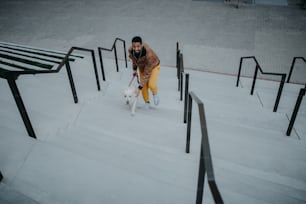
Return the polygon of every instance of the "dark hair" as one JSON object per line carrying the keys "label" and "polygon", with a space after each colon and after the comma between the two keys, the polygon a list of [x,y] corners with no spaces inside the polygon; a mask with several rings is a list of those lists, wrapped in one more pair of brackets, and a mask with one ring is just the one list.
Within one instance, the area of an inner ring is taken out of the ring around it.
{"label": "dark hair", "polygon": [[140,36],[136,36],[132,38],[132,43],[137,42],[143,43],[142,42],[142,40]]}

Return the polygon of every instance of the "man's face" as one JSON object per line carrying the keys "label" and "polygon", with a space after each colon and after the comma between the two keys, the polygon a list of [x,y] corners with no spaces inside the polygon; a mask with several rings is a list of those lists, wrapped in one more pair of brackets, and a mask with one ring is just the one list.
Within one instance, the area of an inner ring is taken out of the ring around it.
{"label": "man's face", "polygon": [[141,51],[142,47],[142,43],[138,42],[133,42],[132,45],[132,49],[137,53],[139,53]]}

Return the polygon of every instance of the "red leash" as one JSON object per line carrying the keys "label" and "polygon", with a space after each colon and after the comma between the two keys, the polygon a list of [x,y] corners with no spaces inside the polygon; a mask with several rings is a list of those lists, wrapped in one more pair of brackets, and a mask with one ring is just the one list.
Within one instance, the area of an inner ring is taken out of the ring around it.
{"label": "red leash", "polygon": [[130,87],[135,77],[135,76],[134,74],[128,86]]}
{"label": "red leash", "polygon": [[139,85],[139,77],[137,73],[135,76],[134,74],[129,84],[129,88],[130,87],[136,75],[137,77],[137,82]]}

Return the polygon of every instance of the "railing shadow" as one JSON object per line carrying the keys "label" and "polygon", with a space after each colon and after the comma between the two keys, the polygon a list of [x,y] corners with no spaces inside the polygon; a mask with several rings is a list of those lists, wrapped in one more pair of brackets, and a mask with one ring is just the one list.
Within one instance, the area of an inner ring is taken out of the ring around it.
{"label": "railing shadow", "polygon": [[111,52],[114,50],[114,54],[116,63],[116,71],[119,72],[118,59],[117,54],[117,50],[116,43],[117,41],[121,41],[123,43],[125,58],[125,64],[127,69],[127,61],[126,46],[125,41],[119,38],[116,38],[113,44],[111,49],[106,48],[98,47],[99,57],[100,61],[101,69],[103,80],[103,81],[107,80],[105,78],[104,67],[103,62],[102,51],[106,51]]}
{"label": "railing shadow", "polygon": [[248,59],[253,59],[255,62],[256,63],[255,70],[253,77],[253,81],[251,91],[250,95],[251,94],[252,96],[255,88],[255,85],[258,73],[258,69],[263,75],[268,75],[281,76],[281,79],[279,87],[277,96],[275,102],[274,109],[273,107],[273,112],[276,112],[278,107],[285,81],[286,77],[286,74],[282,73],[278,73],[264,72],[260,66],[257,60],[254,56],[250,56],[246,57],[241,57],[240,60],[239,68],[237,78],[236,87],[238,87],[239,83],[243,60]]}

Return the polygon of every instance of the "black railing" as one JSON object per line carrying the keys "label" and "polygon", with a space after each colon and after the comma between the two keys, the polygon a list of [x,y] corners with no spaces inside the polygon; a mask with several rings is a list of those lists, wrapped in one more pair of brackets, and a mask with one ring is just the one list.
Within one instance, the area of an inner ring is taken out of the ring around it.
{"label": "black railing", "polygon": [[292,73],[295,65],[295,63],[297,59],[301,59],[302,60],[306,63],[306,59],[303,57],[294,57],[292,61],[290,69],[287,80],[287,83],[289,83],[291,78]]}
{"label": "black railing", "polygon": [[177,79],[179,79],[180,75],[179,67],[180,65],[179,66],[180,60],[179,56],[180,56],[179,44],[177,41],[176,46],[176,61],[177,75]]}
{"label": "black railing", "polygon": [[196,204],[202,204],[204,188],[205,174],[207,174],[207,178],[210,190],[213,196],[215,203],[223,203],[223,201],[215,180],[213,167],[210,149],[207,128],[207,122],[206,124],[204,105],[202,101],[191,91],[188,95],[188,107],[187,130],[186,153],[190,153],[190,140],[191,128],[192,108],[192,104],[193,100],[198,104],[198,108],[199,112],[201,129],[201,144],[199,172],[198,178],[197,193]]}
{"label": "black railing", "polygon": [[176,66],[177,70],[178,86],[178,91],[180,91],[180,99],[182,102],[183,98],[183,91],[184,75],[185,77],[185,83],[184,102],[184,118],[183,120],[185,124],[187,120],[187,107],[188,99],[187,101],[189,89],[189,73],[184,73],[183,55],[181,52],[180,54],[179,45],[177,41],[176,54]]}
{"label": "black railing", "polygon": [[183,55],[181,52],[179,55],[178,74],[179,72],[178,83],[178,90],[180,93],[180,99],[182,102],[183,92],[183,84],[184,70],[183,59]]}
{"label": "black railing", "polygon": [[183,120],[185,124],[187,121],[187,115],[188,101],[189,85],[189,73],[186,73],[185,76],[185,87],[184,102],[184,116]]}
{"label": "black railing", "polygon": [[[93,63],[93,67],[95,75],[97,86],[98,91],[100,91],[100,85],[97,68],[95,56],[94,50],[90,49],[83,48],[79,47],[71,47],[67,54],[66,53],[65,59],[62,60],[62,64],[65,64],[66,66],[67,72],[69,79],[69,80],[71,87],[74,100],[75,103],[79,102],[78,101],[76,90],[74,84],[72,75],[70,67],[69,60],[68,60],[73,51],[76,50],[88,52],[92,53],[91,54],[92,59]],[[57,71],[58,72],[60,68],[58,68]]]}
{"label": "black railing", "polygon": [[181,91],[181,97],[180,97],[182,101],[182,87],[183,81],[181,80],[183,80],[182,76],[184,72],[183,57],[183,55],[178,48],[178,42],[177,44],[177,53],[176,51],[177,55],[176,57],[177,59],[177,65],[176,63],[177,70],[178,86],[178,91]]}
{"label": "black railing", "polygon": [[238,74],[237,78],[236,87],[238,87],[239,83],[240,75],[241,73],[242,63],[244,59],[253,59],[255,62],[256,63],[255,70],[253,77],[253,81],[251,91],[251,95],[253,95],[254,90],[257,77],[258,73],[258,69],[263,75],[268,75],[281,76],[280,87],[279,85],[278,93],[276,98],[275,103],[273,110],[273,112],[276,112],[278,107],[281,96],[285,81],[286,77],[286,74],[282,73],[276,73],[264,72],[260,66],[258,62],[254,56],[250,56],[246,57],[242,57],[240,58],[240,62]]}
{"label": "black railing", "polygon": [[[34,54],[40,56],[44,56],[48,57],[55,58],[62,60],[63,58],[66,54],[66,52],[56,51],[38,48],[31,47],[17,44],[2,42],[0,42],[0,48],[5,48],[9,50],[25,52],[26,53]],[[71,55],[73,58],[69,58],[69,61],[74,61],[74,58],[80,58],[84,58],[83,56],[79,55]],[[31,58],[35,58],[32,54]],[[23,55],[20,53],[18,53],[18,55]],[[48,59],[44,59],[42,60],[46,60]],[[2,49],[1,51],[3,51]]]}
{"label": "black railing", "polygon": [[113,44],[111,49],[99,47],[98,48],[100,62],[102,75],[104,81],[105,81],[105,77],[103,61],[102,56],[102,50],[106,51],[111,52],[114,50],[115,59],[116,63],[116,71],[119,72],[118,59],[117,54],[117,50],[116,43],[117,41],[121,41],[123,43],[125,58],[125,64],[127,69],[127,61],[126,46],[125,41],[119,38],[116,38]]}
{"label": "black railing", "polygon": [[297,116],[302,100],[305,95],[306,89],[306,84],[305,87],[300,89],[299,95],[298,95],[296,103],[291,117],[289,125],[287,129],[286,135],[289,136],[290,136],[291,132],[295,122],[295,120]]}
{"label": "black railing", "polygon": [[29,117],[24,104],[20,93],[16,83],[17,78],[21,75],[32,74],[38,74],[55,73],[59,72],[61,68],[65,65],[66,67],[69,80],[73,96],[74,102],[77,103],[78,101],[77,95],[74,83],[70,66],[69,61],[73,61],[77,58],[84,58],[81,56],[71,54],[75,50],[87,51],[91,52],[93,61],[98,90],[100,90],[100,85],[97,72],[96,63],[93,50],[86,49],[84,48],[72,47],[67,54],[60,52],[29,47],[7,43],[0,42],[0,77],[6,79],[8,83],[17,106],[29,136],[35,138],[36,136]]}
{"label": "black railing", "polygon": [[182,102],[183,98],[183,82],[184,72],[184,68],[183,55],[178,48],[178,42],[177,44],[177,49],[176,56],[177,54],[176,58],[177,60],[176,64],[177,70],[178,86],[178,91],[180,91],[180,99]]}
{"label": "black railing", "polygon": [[0,170],[0,183],[2,181],[3,177],[3,176]]}

